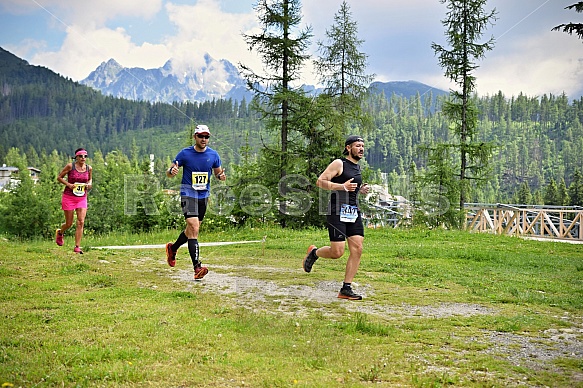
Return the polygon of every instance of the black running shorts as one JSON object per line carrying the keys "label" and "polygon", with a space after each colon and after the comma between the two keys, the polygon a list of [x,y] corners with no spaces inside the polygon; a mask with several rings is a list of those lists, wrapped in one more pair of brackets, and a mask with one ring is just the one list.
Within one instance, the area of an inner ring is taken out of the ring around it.
{"label": "black running shorts", "polygon": [[335,214],[327,215],[327,226],[328,228],[330,241],[345,241],[347,237],[358,235],[364,237],[364,229],[362,219],[360,212],[359,211],[358,217],[354,223],[340,222],[340,215]]}
{"label": "black running shorts", "polygon": [[194,217],[198,217],[199,221],[202,222],[206,213],[207,207],[208,198],[196,198],[185,196],[181,196],[181,203],[182,211],[184,215],[185,219]]}

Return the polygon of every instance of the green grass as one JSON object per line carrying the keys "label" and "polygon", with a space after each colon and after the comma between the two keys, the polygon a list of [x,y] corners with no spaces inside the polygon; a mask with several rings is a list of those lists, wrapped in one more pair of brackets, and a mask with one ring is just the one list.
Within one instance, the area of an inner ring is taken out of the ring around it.
{"label": "green grass", "polygon": [[[96,247],[109,245],[160,244],[174,240],[179,231],[134,235],[87,236],[83,241],[85,255],[73,255],[71,241],[59,248],[51,241],[22,242],[7,240],[0,242],[0,382],[14,387],[141,387],[145,386],[166,387],[333,387],[338,386],[485,387],[522,386],[583,387],[583,350],[567,352],[548,361],[529,353],[517,363],[511,358],[521,351],[520,341],[504,345],[491,338],[521,339],[545,349],[552,344],[550,331],[566,333],[575,349],[583,343],[583,246],[454,231],[377,229],[366,231],[365,249],[354,289],[366,291],[365,301],[353,302],[337,300],[332,290],[329,303],[293,295],[251,295],[225,294],[208,287],[213,276],[228,275],[275,283],[280,287],[311,287],[315,293],[319,284],[339,284],[343,278],[345,257],[338,260],[319,259],[310,275],[301,271],[301,261],[309,244],[326,245],[328,232],[317,230],[245,229],[211,233],[202,230],[200,242],[266,239],[265,243],[201,247],[201,256],[212,272],[201,282],[176,279],[175,275],[192,271],[186,248],[180,249],[176,268],[167,267],[163,249],[103,250]],[[470,313],[474,307],[483,309],[482,313]],[[455,308],[468,308],[458,315]]]}

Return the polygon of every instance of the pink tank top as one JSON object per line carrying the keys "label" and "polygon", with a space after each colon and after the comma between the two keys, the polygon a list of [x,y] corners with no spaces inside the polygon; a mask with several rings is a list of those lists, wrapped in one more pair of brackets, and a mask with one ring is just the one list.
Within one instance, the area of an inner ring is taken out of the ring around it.
{"label": "pink tank top", "polygon": [[[76,170],[75,163],[72,163],[72,169],[68,173],[67,177],[67,181],[71,183],[87,183],[89,180],[89,172],[90,166],[86,165],[86,172],[79,172]],[[68,187],[65,187],[64,194],[74,196],[73,190]],[[83,196],[87,195],[86,190]]]}

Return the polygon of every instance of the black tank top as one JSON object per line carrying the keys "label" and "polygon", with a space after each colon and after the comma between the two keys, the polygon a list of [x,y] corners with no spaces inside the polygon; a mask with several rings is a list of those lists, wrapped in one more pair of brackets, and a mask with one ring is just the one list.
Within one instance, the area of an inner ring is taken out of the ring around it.
{"label": "black tank top", "polygon": [[352,183],[358,183],[357,189],[354,191],[348,192],[343,189],[338,191],[332,191],[331,198],[330,196],[329,211],[333,214],[339,214],[341,204],[347,204],[357,206],[358,204],[358,193],[362,183],[362,175],[360,166],[342,157],[343,169],[342,174],[331,179],[332,182],[342,184],[354,177]]}

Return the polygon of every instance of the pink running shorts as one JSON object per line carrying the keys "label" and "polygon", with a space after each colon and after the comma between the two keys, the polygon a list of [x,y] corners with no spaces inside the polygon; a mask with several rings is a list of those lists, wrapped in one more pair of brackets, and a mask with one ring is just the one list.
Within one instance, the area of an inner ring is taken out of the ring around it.
{"label": "pink running shorts", "polygon": [[81,196],[83,197],[79,197],[72,195],[62,195],[62,210],[74,210],[80,208],[87,208],[87,195]]}

